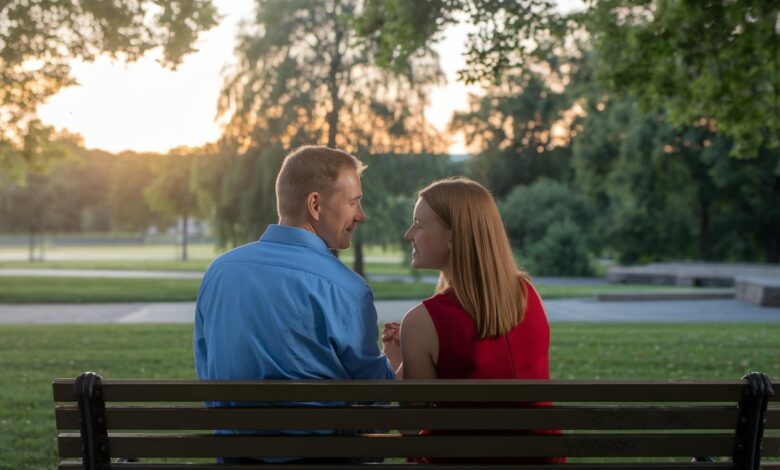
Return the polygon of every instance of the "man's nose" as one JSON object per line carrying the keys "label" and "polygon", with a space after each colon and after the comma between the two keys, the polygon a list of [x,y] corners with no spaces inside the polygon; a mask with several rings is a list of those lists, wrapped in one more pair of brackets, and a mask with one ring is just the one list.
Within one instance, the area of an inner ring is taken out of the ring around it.
{"label": "man's nose", "polygon": [[366,215],[361,205],[355,217],[355,220],[358,222],[362,222],[366,220]]}

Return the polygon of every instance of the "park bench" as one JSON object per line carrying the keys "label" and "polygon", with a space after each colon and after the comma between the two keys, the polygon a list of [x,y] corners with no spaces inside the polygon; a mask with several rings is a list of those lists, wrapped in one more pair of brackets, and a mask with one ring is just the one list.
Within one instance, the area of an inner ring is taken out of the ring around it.
{"label": "park bench", "polygon": [[[214,456],[391,457],[397,462],[353,464],[384,469],[419,466],[407,463],[403,457],[441,457],[460,458],[568,456],[567,464],[525,465],[529,469],[579,468],[738,469],[780,468],[780,462],[761,462],[763,444],[763,458],[780,456],[780,408],[765,374],[753,373],[743,380],[691,381],[276,381],[106,380],[88,372],[75,379],[56,379],[53,383],[60,462],[59,469],[94,469],[247,468],[240,465],[216,465]],[[378,431],[314,435],[213,435],[214,429],[288,429],[389,430],[422,428],[461,431],[421,436]],[[250,408],[219,408],[203,406],[203,402],[220,401],[298,401],[351,402],[352,406],[310,407],[271,406]],[[286,469],[324,468],[314,464],[264,465],[257,467]],[[507,464],[468,464],[462,467],[498,469],[518,467]],[[531,434],[517,429],[561,429],[562,434]],[[551,407],[527,407],[527,402],[554,401]],[[112,463],[114,458],[139,457],[141,462]],[[693,463],[691,458],[716,457],[716,462]],[[452,468],[443,464],[430,464],[426,468]],[[178,463],[183,457],[196,463]],[[344,468],[352,465],[340,464],[328,468]],[[161,463],[160,458],[178,459]]]}

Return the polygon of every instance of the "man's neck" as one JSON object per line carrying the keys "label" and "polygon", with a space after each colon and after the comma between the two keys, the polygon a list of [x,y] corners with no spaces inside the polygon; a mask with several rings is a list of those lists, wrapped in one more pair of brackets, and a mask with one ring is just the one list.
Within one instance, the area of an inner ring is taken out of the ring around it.
{"label": "man's neck", "polygon": [[308,231],[316,235],[317,234],[313,226],[310,222],[306,221],[300,221],[288,218],[279,218],[278,225],[293,227]]}

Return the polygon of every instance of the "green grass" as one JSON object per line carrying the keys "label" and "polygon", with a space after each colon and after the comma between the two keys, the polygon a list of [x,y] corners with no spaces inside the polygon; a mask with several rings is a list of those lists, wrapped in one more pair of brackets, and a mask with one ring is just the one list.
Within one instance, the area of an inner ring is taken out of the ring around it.
{"label": "green grass", "polygon": [[[128,279],[94,278],[0,276],[0,303],[79,303],[192,301],[196,299],[200,281],[183,279]],[[420,282],[407,283],[396,281],[371,283],[377,300],[401,299],[422,299],[431,295],[434,285]]]}
{"label": "green grass", "polygon": [[[200,280],[174,279],[132,279],[14,276],[0,276],[0,303],[71,303],[191,301],[196,299]],[[547,286],[541,285],[538,289],[543,299],[550,299],[588,297],[600,292],[616,292],[639,291],[643,292],[681,290],[691,289],[665,286],[625,285],[599,285]],[[383,281],[384,282],[370,282],[377,300],[410,299],[422,299],[432,295],[434,284],[419,282]]]}
{"label": "green grass", "polygon": [[[90,270],[94,269],[107,270],[152,271],[171,271],[204,272],[211,262],[210,258],[184,261],[168,260],[92,260],[78,261],[74,260],[62,261],[43,261],[37,262],[15,261],[0,262],[0,269],[75,269]],[[369,262],[365,264],[365,270],[368,274],[391,275],[438,275],[438,271],[430,270],[414,270],[409,266],[396,263]],[[351,266],[351,260],[341,260]]]}
{"label": "green grass", "polygon": [[[47,246],[44,253],[44,258],[70,260],[126,260],[130,261],[147,260],[176,261],[181,256],[181,245],[167,244],[86,244],[82,245]],[[187,245],[190,258],[205,260],[214,258],[221,250],[211,243],[195,243]],[[28,248],[24,246],[0,246],[0,254],[7,259],[16,259],[22,261],[27,259]]]}
{"label": "green grass", "polygon": [[52,277],[22,277],[0,276],[0,303],[63,303],[116,302],[187,301],[196,299],[200,280],[163,279],[127,279]]}
{"label": "green grass", "polygon": [[[670,286],[648,285],[636,284],[593,284],[591,285],[538,285],[536,287],[540,295],[544,299],[557,299],[568,298],[591,297],[597,293],[644,292],[706,292],[714,288]],[[716,288],[713,290],[721,290]]]}
{"label": "green grass", "polygon": [[[0,384],[0,467],[11,469],[48,469],[56,467],[56,440],[51,393],[51,379],[58,377],[74,377],[86,370],[96,371],[107,378],[194,378],[194,370],[191,345],[192,325],[21,325],[17,326],[0,326],[0,357],[3,363]],[[598,379],[675,378],[737,379],[751,370],[760,370],[775,378],[780,377],[780,324],[644,325],[609,324],[552,324],[551,378],[560,379]]]}
{"label": "green grass", "polygon": [[184,261],[168,260],[105,260],[73,261],[5,262],[0,262],[0,269],[84,269],[88,270],[95,269],[105,270],[156,271],[181,271],[204,272],[210,263],[210,258]]}

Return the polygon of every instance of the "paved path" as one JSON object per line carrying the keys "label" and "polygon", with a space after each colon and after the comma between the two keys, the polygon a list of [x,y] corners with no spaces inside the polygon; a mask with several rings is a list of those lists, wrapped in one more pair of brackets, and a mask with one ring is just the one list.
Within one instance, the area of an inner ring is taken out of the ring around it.
{"label": "paved path", "polygon": [[[657,301],[651,302],[602,302],[590,299],[545,300],[550,322],[614,322],[637,323],[654,322],[719,323],[780,323],[780,308],[760,307],[733,300]],[[193,322],[194,302],[171,302],[165,303],[59,304],[10,304],[0,305],[0,324],[41,324],[86,323],[189,323]],[[396,301],[377,301],[376,305],[380,322],[398,320],[418,302],[410,300]]]}

